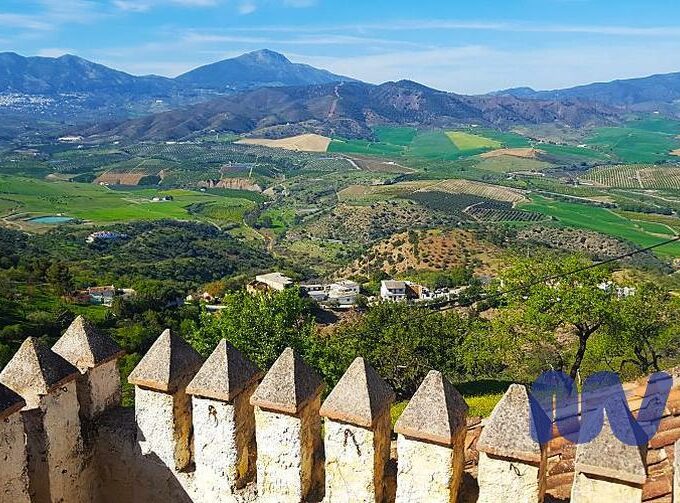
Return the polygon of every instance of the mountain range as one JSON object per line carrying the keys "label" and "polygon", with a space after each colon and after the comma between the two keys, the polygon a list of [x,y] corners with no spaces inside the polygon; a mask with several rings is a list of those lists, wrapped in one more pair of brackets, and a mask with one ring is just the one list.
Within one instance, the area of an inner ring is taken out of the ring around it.
{"label": "mountain range", "polygon": [[577,99],[595,101],[612,106],[624,108],[641,110],[659,108],[665,108],[680,99],[680,73],[670,73],[638,78],[590,84],[564,89],[537,91],[528,87],[521,87],[495,92],[494,95],[509,95],[523,99],[556,100],[573,100]]}
{"label": "mountain range", "polygon": [[17,124],[25,129],[37,118],[64,123],[79,132],[130,139],[178,139],[206,130],[214,130],[277,136],[307,131],[356,137],[371,137],[371,126],[378,124],[414,124],[440,126],[475,124],[504,128],[520,124],[555,123],[573,127],[617,122],[623,114],[633,111],[656,111],[680,117],[680,73],[594,84],[559,90],[537,91],[527,87],[511,89],[479,96],[468,96],[436,90],[410,81],[390,82],[374,85],[290,61],[284,56],[269,50],[260,50],[197,68],[174,78],[155,76],[135,76],[71,55],[55,58],[22,56],[12,53],[0,53],[0,118],[8,125]]}
{"label": "mountain range", "polygon": [[99,125],[84,132],[88,136],[96,135],[121,139],[150,140],[182,139],[201,132],[224,131],[270,137],[281,137],[306,132],[355,138],[369,138],[373,135],[371,126],[382,124],[413,124],[439,127],[472,124],[501,128],[524,124],[555,123],[576,127],[602,123],[614,123],[617,118],[614,111],[601,104],[575,101],[566,104],[555,101],[523,100],[510,96],[467,96],[435,90],[410,81],[398,81],[378,85],[356,82],[276,88],[268,87],[219,98],[185,108],[126,121],[113,127]]}

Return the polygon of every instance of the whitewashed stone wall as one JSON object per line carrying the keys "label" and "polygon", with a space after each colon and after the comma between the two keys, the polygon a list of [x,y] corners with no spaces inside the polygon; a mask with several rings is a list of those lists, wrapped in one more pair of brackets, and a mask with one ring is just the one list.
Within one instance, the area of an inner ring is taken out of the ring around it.
{"label": "whitewashed stone wall", "polygon": [[72,381],[41,398],[40,407],[43,417],[43,425],[46,443],[45,447],[48,473],[49,489],[53,501],[72,502],[76,503],[90,501],[86,490],[90,483],[82,477],[84,469],[84,447],[82,441],[76,387],[76,382]]}
{"label": "whitewashed stone wall", "polygon": [[325,437],[324,443],[326,458],[325,474],[326,482],[325,501],[343,503],[372,503],[383,500],[386,465],[389,459],[390,447],[390,419],[389,411],[376,422],[374,430],[329,420],[324,423]]}
{"label": "whitewashed stone wall", "polygon": [[256,429],[256,439],[258,447],[257,472],[257,483],[258,493],[263,501],[286,503],[299,503],[307,495],[323,483],[323,460],[315,457],[316,453],[322,452],[321,443],[321,421],[318,412],[320,405],[320,396],[304,407],[297,416],[274,412],[255,407]]}
{"label": "whitewashed stone wall", "polygon": [[191,461],[192,447],[191,443],[192,439],[191,397],[181,390],[173,395],[145,389],[137,386],[135,390],[135,409],[139,443],[143,455],[152,455],[158,457],[160,461],[173,469],[180,470],[185,468]]}
{"label": "whitewashed stone wall", "polygon": [[[319,501],[326,486],[325,502],[367,502],[393,503],[385,489],[385,464],[390,450],[390,416],[385,412],[370,429],[331,420],[325,421],[325,448],[330,461],[324,470],[319,395],[302,407],[295,416],[250,406],[249,398],[256,383],[229,402],[187,396],[182,390],[169,394],[137,387],[135,416],[128,410],[112,407],[119,385],[115,362],[109,362],[88,372],[92,401],[103,414],[92,424],[92,443],[82,442],[77,386],[81,381],[71,381],[31,400],[31,406],[0,421],[0,503],[166,503],[230,503]],[[461,477],[463,458],[460,454],[465,430],[450,446],[399,435],[396,502],[451,503]],[[531,463],[480,452],[478,469],[479,503],[540,503],[545,490],[545,475],[539,467],[545,465],[545,451],[539,462]],[[573,486],[572,503],[641,502],[642,490],[639,485],[578,473]],[[253,438],[257,439],[257,483],[243,486],[254,466]],[[675,473],[677,502],[680,470]],[[25,464],[26,450],[31,455],[28,470]]]}
{"label": "whitewashed stone wall", "polygon": [[[453,503],[451,489],[456,486],[460,479],[464,457],[454,461],[454,452],[451,447],[415,440],[399,435],[397,448],[399,454],[397,494],[396,499],[397,503],[414,503],[418,502],[445,503]],[[461,466],[456,470],[455,463]]]}
{"label": "whitewashed stone wall", "polygon": [[582,473],[578,473],[575,478],[571,497],[571,501],[577,503],[600,503],[604,502],[633,503],[640,503],[642,500],[642,487],[635,485],[631,485],[596,477]]}
{"label": "whitewashed stone wall", "polygon": [[245,485],[246,481],[254,476],[256,454],[255,441],[255,427],[253,407],[248,403],[254,385],[250,390],[246,390],[238,395],[232,402],[227,402],[193,396],[194,456],[196,471],[196,484],[199,491],[205,493],[206,501],[217,501],[208,499],[208,494],[215,498],[226,498]]}
{"label": "whitewashed stone wall", "polygon": [[0,421],[0,460],[3,460],[0,464],[0,501],[4,502],[29,503],[30,501],[27,468],[26,450],[23,423],[21,413],[17,412]]}
{"label": "whitewashed stone wall", "polygon": [[535,503],[542,500],[545,488],[543,474],[539,474],[539,466],[515,460],[494,457],[480,452],[478,471],[478,480],[480,488],[478,503],[497,503],[503,501],[515,503]]}
{"label": "whitewashed stone wall", "polygon": [[121,382],[117,364],[117,360],[112,360],[89,370],[78,379],[78,396],[81,407],[81,416],[90,419],[95,418],[106,410],[119,405],[121,400]]}

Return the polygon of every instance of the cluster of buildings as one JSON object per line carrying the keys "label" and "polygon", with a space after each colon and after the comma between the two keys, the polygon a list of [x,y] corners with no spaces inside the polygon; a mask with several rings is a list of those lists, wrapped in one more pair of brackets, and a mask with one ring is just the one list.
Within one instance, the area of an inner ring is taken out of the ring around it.
{"label": "cluster of buildings", "polygon": [[78,291],[75,295],[75,301],[81,303],[87,303],[95,305],[101,305],[107,307],[111,307],[115,298],[117,297],[128,298],[134,296],[136,292],[134,289],[126,288],[117,288],[113,285],[106,286],[102,286],[90,287],[84,290]]}
{"label": "cluster of buildings", "polygon": [[354,281],[348,280],[342,280],[329,284],[317,283],[305,284],[301,285],[302,290],[311,298],[321,304],[327,304],[335,306],[344,307],[355,306],[357,297],[360,293],[360,285]]}

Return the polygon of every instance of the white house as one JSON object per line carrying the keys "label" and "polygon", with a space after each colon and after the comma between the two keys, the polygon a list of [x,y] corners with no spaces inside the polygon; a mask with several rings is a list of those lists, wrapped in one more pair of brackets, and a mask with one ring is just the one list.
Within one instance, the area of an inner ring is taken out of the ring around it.
{"label": "white house", "polygon": [[381,281],[380,295],[383,300],[390,301],[402,301],[406,300],[406,284],[404,281],[385,280]]}
{"label": "white house", "polygon": [[256,281],[265,285],[272,290],[277,291],[282,291],[289,287],[289,286],[293,284],[293,280],[279,272],[273,272],[268,274],[256,275]]}

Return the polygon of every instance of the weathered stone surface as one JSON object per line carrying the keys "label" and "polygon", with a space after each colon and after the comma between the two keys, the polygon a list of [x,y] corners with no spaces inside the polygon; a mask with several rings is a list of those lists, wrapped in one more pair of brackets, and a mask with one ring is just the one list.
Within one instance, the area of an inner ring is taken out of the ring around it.
{"label": "weathered stone surface", "polygon": [[642,487],[637,485],[614,482],[610,479],[602,478],[592,475],[584,473],[577,473],[572,487],[571,498],[571,503],[594,503],[611,502],[640,503],[642,500]]}
{"label": "weathered stone surface", "polygon": [[253,382],[250,386],[241,392],[230,402],[192,396],[194,436],[194,456],[197,489],[207,496],[213,495],[212,501],[223,501],[224,495],[230,495],[254,478],[256,454],[254,409],[248,401],[257,383]]}
{"label": "weathered stone surface", "polygon": [[28,490],[29,486],[27,470],[27,453],[24,440],[24,427],[21,414],[16,411],[12,414],[5,415],[0,424],[0,452],[3,462],[0,466],[0,501],[6,502],[27,503],[31,501]]}
{"label": "weathered stone surface", "polygon": [[676,441],[674,448],[673,477],[673,488],[674,502],[680,502],[680,441]]}
{"label": "weathered stone surface", "polygon": [[324,475],[324,464],[321,434],[321,421],[318,413],[320,406],[320,395],[308,402],[298,412],[296,416],[255,407],[257,445],[258,446],[257,475],[258,501],[277,503],[297,503],[308,500],[318,493],[323,485]]}
{"label": "weathered stone surface", "polygon": [[337,421],[349,423],[367,428],[371,428],[376,420],[382,417],[384,413],[391,405],[395,397],[393,390],[387,384],[363,358],[357,357],[325,400],[320,410],[321,416]]}
{"label": "weathered stone surface", "polygon": [[325,435],[325,449],[326,463],[325,470],[326,482],[325,501],[336,503],[371,503],[383,501],[385,490],[385,470],[390,457],[391,425],[389,409],[383,409],[382,415],[374,419],[371,429],[331,420],[327,420],[324,425]]}
{"label": "weathered stone surface", "polygon": [[448,503],[455,502],[458,488],[464,465],[464,458],[460,449],[455,450],[450,446],[434,443],[424,442],[401,435],[397,439],[398,459],[398,466],[396,503]]}
{"label": "weathered stone surface", "polygon": [[413,438],[446,445],[453,445],[459,437],[461,431],[467,428],[466,419],[468,407],[463,398],[448,380],[439,371],[431,371],[427,376],[395,424],[395,432]]}
{"label": "weathered stone surface", "polygon": [[218,344],[216,348],[187,387],[187,394],[226,401],[231,401],[240,393],[262,377],[262,372],[239,351],[223,339]]}
{"label": "weathered stone surface", "polygon": [[0,383],[0,420],[5,419],[23,408],[26,404],[23,398],[12,390]]}
{"label": "weathered stone surface", "polygon": [[98,365],[79,377],[77,381],[77,391],[81,412],[81,417],[91,420],[94,419],[106,410],[120,405],[122,394],[121,382],[117,359],[113,359]]}
{"label": "weathered stone surface", "polygon": [[[612,421],[616,421],[620,432],[627,427],[632,431],[634,421],[624,403],[619,399],[611,399],[608,403],[610,412],[614,407],[617,412],[613,414],[604,411],[604,420],[600,431],[594,439],[586,443],[580,442],[577,448],[575,464],[575,471],[635,484],[643,484],[646,479],[646,469],[644,460],[646,453],[646,446],[641,448],[633,445],[628,445],[620,441],[614,434],[612,430]],[[593,430],[598,431],[600,427],[600,418],[594,415],[590,421],[583,424],[580,435],[592,435]]]}
{"label": "weathered stone surface", "polygon": [[55,353],[39,342],[36,338],[31,337],[26,339],[17,352],[0,374],[0,382],[23,397],[28,406],[34,408],[38,406],[39,397],[48,393],[52,390],[76,379],[79,374],[78,370],[61,356]]}
{"label": "weathered stone surface", "polygon": [[82,316],[78,316],[52,348],[55,353],[59,354],[82,372],[122,356],[124,352],[113,339],[100,332],[86,319]]}
{"label": "weathered stone surface", "polygon": [[185,387],[194,376],[203,362],[201,356],[185,341],[180,337],[174,334],[169,330],[165,330],[131,373],[128,380],[131,384],[167,393],[174,393],[178,388]]}
{"label": "weathered stone surface", "polygon": [[297,414],[310,400],[314,400],[323,390],[323,382],[317,373],[291,348],[287,348],[278,358],[267,373],[251,398],[251,404],[265,409],[291,414]]}
{"label": "weathered stone surface", "polygon": [[75,381],[71,381],[43,396],[39,397],[37,407],[22,411],[26,434],[26,442],[29,462],[28,467],[31,494],[35,495],[34,500],[40,502],[46,501],[83,503],[89,500],[88,494],[91,481],[84,474],[84,448],[82,440]]}
{"label": "weathered stone surface", "polygon": [[167,394],[139,387],[135,388],[135,415],[138,431],[137,435],[142,454],[157,459],[171,470],[181,470],[187,467],[191,461],[192,449],[191,435],[192,429],[191,397],[182,390],[177,391],[173,394]]}
{"label": "weathered stone surface", "polygon": [[478,440],[476,447],[478,451],[497,456],[537,463],[541,461],[544,449],[532,436],[531,432],[535,429],[530,408],[530,397],[525,385],[512,384],[494,409]]}
{"label": "weathered stone surface", "polygon": [[545,488],[545,476],[542,472],[545,466],[531,463],[527,463],[514,459],[500,458],[484,452],[480,452],[478,472],[479,496],[477,503],[496,503],[501,502],[524,503],[536,503],[542,501]]}

